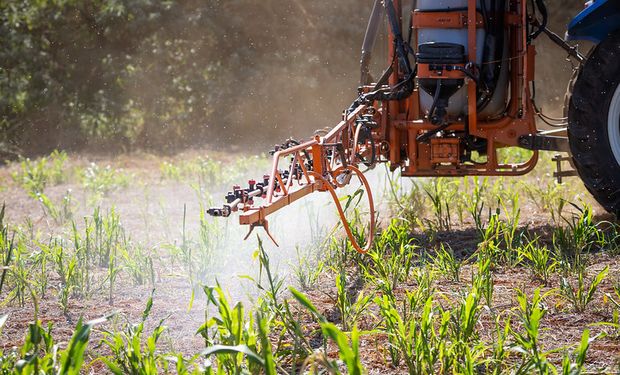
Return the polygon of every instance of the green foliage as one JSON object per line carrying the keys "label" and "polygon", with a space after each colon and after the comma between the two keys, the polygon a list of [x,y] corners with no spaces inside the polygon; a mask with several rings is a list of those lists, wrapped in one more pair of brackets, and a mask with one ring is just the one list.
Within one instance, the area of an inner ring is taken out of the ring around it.
{"label": "green foliage", "polygon": [[342,326],[345,331],[348,331],[354,327],[358,320],[366,311],[372,300],[372,295],[366,295],[362,289],[354,299],[349,293],[347,283],[347,278],[346,273],[342,272],[337,274],[335,279],[337,292],[336,305],[340,313]]}
{"label": "green foliage", "polygon": [[553,244],[561,264],[565,271],[581,271],[586,265],[585,259],[586,253],[598,247],[603,247],[607,242],[605,234],[593,220],[593,215],[591,207],[586,205],[583,208],[571,203],[572,206],[579,211],[569,219],[564,218],[567,225],[555,228],[553,235]]}
{"label": "green foliage", "polygon": [[60,278],[59,299],[64,314],[66,314],[68,310],[68,303],[69,297],[73,292],[76,287],[76,281],[80,281],[82,279],[74,277],[77,271],[78,261],[77,255],[75,253],[71,254],[66,254],[65,245],[60,241],[53,241],[45,251],[49,254],[55,266],[56,271]]}
{"label": "green foliage", "polygon": [[145,329],[145,323],[149,316],[153,305],[153,294],[148,299],[145,309],[142,314],[142,318],[138,324],[126,324],[126,327],[121,331],[115,331],[103,330],[104,337],[100,343],[110,350],[111,355],[99,358],[107,367],[111,372],[117,375],[127,374],[140,375],[154,375],[160,373],[159,369],[162,368],[163,357],[157,351],[157,344],[161,336],[165,329],[163,319],[154,327],[151,334],[147,337],[144,343],[143,336]]}
{"label": "green foliage", "polygon": [[297,283],[302,290],[307,290],[315,286],[324,269],[324,261],[318,258],[317,260],[319,251],[313,246],[303,250],[298,246],[296,246],[297,260],[295,264],[292,264],[292,270],[295,276]]}
{"label": "green foliage", "polygon": [[542,187],[532,184],[522,184],[525,193],[541,212],[550,212],[553,224],[562,224],[562,212],[567,202],[564,196],[567,189],[565,184],[560,184],[549,182]]}
{"label": "green foliage", "polygon": [[7,353],[0,352],[0,374],[38,374],[79,375],[84,364],[85,353],[93,326],[104,322],[106,318],[90,321],[84,324],[80,318],[72,336],[66,347],[62,350],[52,337],[52,327],[51,322],[45,329],[35,317],[35,322],[29,325],[24,344],[18,350]]}
{"label": "green foliage", "polygon": [[51,217],[56,223],[61,225],[65,223],[73,218],[74,210],[74,204],[72,196],[71,190],[67,190],[66,194],[62,198],[60,204],[55,204],[48,196],[43,193],[37,193],[35,197],[41,204],[45,213]]}
{"label": "green foliage", "polygon": [[[335,288],[324,294],[332,298],[332,304],[323,302],[318,310],[309,297],[286,285],[290,280],[271,267],[269,250],[260,241],[254,258],[258,261],[258,276],[251,279],[260,293],[252,306],[231,300],[221,286],[205,287],[199,284],[210,277],[218,265],[218,253],[227,238],[227,230],[205,216],[204,208],[192,224],[184,214],[180,243],[166,246],[171,251],[160,256],[157,245],[151,247],[131,241],[116,210],[96,210],[80,225],[73,221],[70,230],[42,241],[31,225],[25,229],[9,227],[4,221],[4,209],[0,210],[0,288],[5,304],[20,306],[54,297],[69,317],[72,306],[98,293],[107,293],[112,301],[120,282],[156,286],[155,268],[166,261],[176,278],[180,270],[191,281],[192,293],[202,287],[207,301],[204,323],[197,332],[205,340],[205,349],[187,357],[175,352],[165,353],[163,320],[151,325],[148,319],[152,304],[151,298],[139,324],[106,327],[102,344],[106,356],[100,359],[110,372],[120,374],[176,373],[180,374],[259,373],[364,373],[365,350],[376,350],[398,371],[419,374],[451,373],[576,374],[586,371],[586,356],[592,339],[587,329],[576,346],[546,347],[546,297],[538,290],[528,296],[520,290],[515,298],[505,293],[506,276],[529,270],[540,282],[552,284],[560,276],[559,293],[579,314],[592,305],[599,290],[610,292],[601,297],[612,318],[594,325],[609,336],[620,337],[620,286],[611,291],[604,280],[610,268],[588,278],[585,255],[594,250],[608,250],[611,255],[619,234],[615,224],[596,222],[589,207],[581,210],[561,230],[556,228],[554,244],[520,226],[522,195],[503,179],[444,180],[436,184],[415,183],[420,202],[430,203],[426,223],[403,196],[395,198],[402,206],[395,209],[403,215],[386,223],[368,255],[358,256],[346,241],[332,235],[325,243],[299,250],[299,260],[306,268],[295,271],[301,287],[312,287],[322,270],[332,272]],[[34,328],[28,349],[0,352],[0,374],[11,374],[18,361],[38,362],[40,374],[51,362],[60,367],[61,357],[48,357],[56,344],[48,328]],[[450,246],[461,246],[460,238],[451,239],[447,234],[424,235],[456,224],[456,218],[482,240],[471,258],[459,260]],[[196,176],[184,176],[167,165],[167,178],[189,179],[202,190],[227,179],[226,164],[205,162]],[[83,373],[91,370],[80,359],[79,344],[68,357],[79,361],[68,365]],[[432,206],[432,199],[446,197],[451,200],[450,208]],[[361,195],[356,193],[343,198],[351,208]],[[437,284],[439,275],[453,282]],[[359,219],[359,211],[350,210],[354,221]],[[362,241],[368,234],[360,230],[356,233]],[[368,331],[357,331],[358,324]],[[402,192],[395,182],[394,191]],[[6,318],[0,316],[0,328]]]}
{"label": "green foliage", "polygon": [[190,282],[193,287],[196,283],[205,282],[211,274],[217,264],[217,259],[216,254],[223,244],[224,236],[224,231],[219,222],[208,216],[204,208],[200,210],[198,238],[193,238],[189,236],[186,226],[187,220],[187,210],[184,205],[184,211],[181,232],[181,240],[179,244],[169,244],[167,247],[176,260],[180,261]]}
{"label": "green foliage", "polygon": [[[217,310],[217,315],[209,317],[208,307],[205,311],[205,323],[199,328],[198,333],[204,338],[207,349],[202,354],[206,356],[214,355],[217,359],[214,367],[221,371],[238,374],[243,369],[258,364],[263,364],[260,358],[256,353],[259,337],[252,315],[247,313],[242,303],[238,301],[233,307],[229,302],[220,286],[216,285],[215,287],[204,287],[204,291],[207,297],[208,303],[213,305]],[[246,358],[253,362],[245,362]]]}
{"label": "green foliage", "polygon": [[557,262],[551,255],[551,251],[544,246],[540,246],[536,241],[531,241],[518,249],[519,252],[526,261],[527,266],[531,269],[534,275],[546,284],[548,282],[551,275],[555,270],[557,266]]}
{"label": "green foliage", "polygon": [[451,280],[455,282],[460,282],[460,271],[462,264],[459,260],[456,259],[453,250],[448,246],[441,244],[435,255],[431,257],[434,267],[441,273]]}
{"label": "green foliage", "polygon": [[493,304],[494,283],[491,265],[491,260],[480,257],[478,260],[477,268],[476,272],[472,274],[472,286],[475,290],[476,294],[479,294],[485,298],[486,304],[487,307],[491,308]]}
{"label": "green foliage", "polygon": [[465,178],[465,190],[462,196],[465,203],[465,208],[471,217],[477,230],[481,235],[484,233],[483,212],[485,204],[484,201],[484,195],[488,187],[489,182],[488,178],[485,178],[480,182],[477,176],[472,179],[473,190],[468,189],[469,185],[469,178]]}
{"label": "green foliage", "polygon": [[[370,4],[358,7],[356,2],[316,3],[258,4],[250,0],[201,2],[128,0],[1,2],[0,7],[0,32],[3,48],[0,75],[0,143],[45,150],[51,147],[112,147],[123,150],[142,147],[160,151],[170,151],[205,140],[226,141],[248,139],[248,121],[261,132],[252,132],[251,139],[266,141],[273,135],[274,105],[264,106],[264,98],[269,97],[282,108],[322,95],[321,102],[325,103],[325,84],[317,85],[315,80],[332,84],[337,66],[346,65],[344,71],[351,71],[358,62],[349,55],[354,50],[350,41],[357,38]],[[305,129],[317,119],[308,119],[299,124],[299,129]],[[340,22],[343,13],[361,22]],[[287,84],[288,95],[282,95],[276,87]],[[328,112],[330,117],[342,104],[334,103]],[[314,107],[300,106],[303,113],[310,115]],[[264,84],[264,76],[274,77],[267,88]],[[330,49],[297,47],[331,45]],[[351,78],[338,78],[342,88]]]}
{"label": "green foliage", "polygon": [[67,181],[68,176],[65,172],[65,163],[67,159],[67,152],[55,150],[48,157],[44,157],[34,160],[27,158],[20,158],[19,163],[19,169],[11,174],[12,179],[34,198],[42,194],[49,184],[57,185]]}
{"label": "green foliage", "polygon": [[2,270],[0,273],[0,295],[2,291],[5,284],[7,274],[9,270],[9,266],[13,259],[14,243],[14,233],[9,239],[9,232],[8,225],[6,225],[4,220],[5,214],[6,205],[4,203],[0,211],[0,263],[2,266]]}
{"label": "green foliage", "polygon": [[[255,282],[256,287],[263,292],[263,309],[270,314],[272,328],[278,332],[280,339],[274,351],[277,361],[287,360],[294,363],[308,356],[312,350],[310,343],[299,320],[299,315],[294,313],[288,300],[281,295],[285,284],[285,279],[273,273],[271,268],[270,259],[259,237],[258,244],[258,249],[255,254],[259,261],[259,278]],[[292,345],[282,340],[286,337],[292,341]]]}
{"label": "green foliage", "polygon": [[115,190],[127,187],[130,182],[130,176],[126,175],[122,170],[114,169],[110,166],[102,167],[92,162],[83,172],[82,179],[82,183],[84,188],[97,196],[101,196]]}
{"label": "green foliage", "polygon": [[531,301],[524,292],[517,290],[517,299],[519,306],[518,315],[519,319],[523,326],[523,332],[513,331],[513,336],[515,340],[515,345],[513,350],[523,353],[522,359],[517,369],[517,373],[524,374],[535,372],[539,374],[548,374],[552,373],[552,365],[547,358],[549,353],[545,352],[540,343],[541,325],[542,320],[547,311],[543,304],[543,295],[540,294],[540,289],[536,289]]}
{"label": "green foliage", "polygon": [[375,245],[367,255],[369,259],[367,262],[360,262],[364,278],[384,293],[392,294],[398,283],[403,282],[408,278],[415,264],[417,246],[413,244],[413,241],[409,234],[409,229],[406,222],[400,220],[394,219],[386,229],[378,235],[375,241]]}
{"label": "green foliage", "polygon": [[425,213],[426,206],[425,195],[421,193],[421,188],[417,183],[413,183],[410,190],[406,192],[401,182],[402,177],[395,172],[390,171],[387,164],[385,164],[386,185],[386,189],[389,193],[389,202],[393,212],[393,217],[403,220],[411,225],[417,225]]}
{"label": "green foliage", "polygon": [[589,285],[586,285],[585,274],[585,270],[581,269],[577,272],[577,282],[575,286],[571,285],[570,281],[565,277],[561,277],[560,282],[560,294],[572,305],[576,312],[583,312],[586,308],[588,304],[592,301],[600,283],[605,279],[609,271],[609,267],[607,266],[602,270],[590,281]]}
{"label": "green foliage", "polygon": [[456,191],[456,185],[445,178],[434,178],[428,181],[430,182],[422,184],[422,188],[430,200],[433,209],[434,219],[430,220],[425,218],[423,220],[426,224],[428,228],[434,231],[449,231],[452,225],[451,208]]}
{"label": "green foliage", "polygon": [[344,362],[348,371],[347,373],[353,375],[362,375],[365,371],[361,361],[361,357],[359,351],[359,332],[355,327],[351,333],[351,342],[349,345],[349,340],[345,334],[336,326],[330,323],[322,323],[321,328],[325,336],[327,336],[336,343],[337,347],[338,347],[340,359]]}

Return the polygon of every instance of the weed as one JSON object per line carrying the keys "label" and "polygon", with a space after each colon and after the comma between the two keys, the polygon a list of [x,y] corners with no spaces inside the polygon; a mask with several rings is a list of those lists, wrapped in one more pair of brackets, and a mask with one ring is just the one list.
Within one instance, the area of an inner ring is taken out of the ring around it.
{"label": "weed", "polygon": [[97,359],[102,361],[113,374],[125,374],[154,375],[159,373],[159,369],[162,365],[163,357],[156,352],[157,343],[165,329],[163,325],[165,319],[160,320],[151,333],[146,339],[146,344],[143,344],[143,336],[145,328],[145,323],[149,316],[153,305],[153,294],[148,299],[145,309],[142,314],[142,318],[138,324],[126,324],[125,328],[119,332],[104,330],[101,344],[106,346],[110,350],[111,355]]}
{"label": "weed", "polygon": [[607,266],[602,270],[590,281],[589,285],[586,285],[585,276],[585,270],[579,270],[577,273],[577,282],[574,288],[566,277],[561,277],[560,282],[560,293],[562,297],[572,305],[576,312],[583,312],[587,306],[593,299],[598,287],[607,275],[609,271],[609,267]]}
{"label": "weed", "polygon": [[199,280],[206,280],[207,276],[211,273],[212,269],[216,262],[216,252],[222,247],[225,240],[223,229],[219,226],[219,222],[214,220],[209,220],[204,209],[201,209],[200,216],[199,239],[198,241],[197,252],[194,256],[193,262],[196,267],[195,271],[198,276]]}
{"label": "weed", "polygon": [[160,164],[161,180],[166,180],[181,181],[182,175],[181,168],[175,164],[165,161]]}
{"label": "weed", "polygon": [[65,194],[62,199],[59,206],[54,203],[48,196],[41,192],[32,197],[41,203],[43,210],[45,214],[50,216],[57,224],[63,224],[68,221],[72,219],[73,215],[74,207],[71,190],[69,189]]}
{"label": "weed", "polygon": [[84,171],[82,177],[82,184],[84,188],[97,196],[102,196],[114,190],[124,188],[128,186],[130,182],[130,176],[126,174],[121,170],[111,168],[111,166],[102,167],[92,162]]}
{"label": "weed", "polygon": [[67,154],[63,151],[55,151],[48,157],[43,157],[36,160],[32,160],[28,158],[21,158],[19,162],[19,170],[11,174],[12,179],[18,184],[27,192],[32,196],[43,193],[46,187],[50,183],[56,185],[65,182],[67,178],[64,172],[64,165],[67,159]]}
{"label": "weed", "polygon": [[436,274],[428,267],[416,267],[412,273],[413,279],[415,282],[417,287],[415,295],[418,301],[425,301],[436,292],[434,286]]}
{"label": "weed", "polygon": [[385,295],[381,297],[376,297],[375,302],[378,306],[382,321],[382,329],[388,334],[389,350],[392,364],[396,366],[403,360],[410,374],[425,374],[434,373],[436,365],[440,362],[442,358],[447,359],[444,351],[446,347],[442,343],[446,338],[451,314],[440,309],[434,310],[432,296],[425,301],[419,317],[412,311],[407,311],[407,304],[401,315],[396,306],[394,300]]}
{"label": "weed", "polygon": [[566,190],[566,185],[554,183],[545,184],[543,188],[533,184],[522,183],[525,192],[532,202],[534,202],[540,212],[549,212],[553,222],[557,225],[562,223],[562,214],[567,201],[564,198],[564,194]]}
{"label": "weed", "polygon": [[558,227],[554,230],[553,237],[553,243],[555,250],[559,257],[565,270],[568,271],[578,271],[586,266],[583,257],[584,253],[591,251],[596,246],[603,246],[606,242],[605,236],[603,232],[599,230],[597,224],[593,223],[592,208],[586,205],[582,208],[577,205],[571,204],[577,209],[579,213],[572,216],[570,220],[564,218],[568,227]]}
{"label": "weed", "polygon": [[[275,319],[272,323],[279,332],[280,338],[276,346],[275,353],[279,360],[284,360],[288,359],[291,363],[295,363],[301,358],[305,358],[312,352],[312,348],[306,336],[297,316],[291,311],[290,305],[287,299],[281,299],[281,295],[284,285],[284,279],[277,276],[272,272],[269,257],[262,244],[262,241],[258,237],[258,249],[255,254],[259,261],[259,278],[255,283],[259,290],[264,291],[263,299],[265,302],[263,308],[271,314]],[[287,337],[293,342],[292,346],[281,339]]]}
{"label": "weed", "polygon": [[406,225],[401,220],[393,219],[388,228],[383,231],[377,238],[372,250],[368,254],[369,261],[359,263],[362,269],[363,275],[365,279],[373,284],[384,293],[392,294],[396,286],[400,282],[404,282],[409,276],[414,266],[417,246],[413,244]]}
{"label": "weed", "polygon": [[538,245],[537,241],[531,241],[518,249],[523,258],[527,260],[527,266],[531,269],[532,273],[544,283],[547,284],[550,276],[555,270],[557,266],[557,261],[551,257],[550,251],[546,247]]}
{"label": "weed", "polygon": [[94,257],[94,253],[91,235],[92,237],[93,227],[88,225],[88,221],[85,219],[87,225],[85,230],[84,241],[78,230],[76,223],[72,221],[72,236],[74,253],[78,263],[76,268],[76,272],[74,276],[76,291],[77,294],[82,297],[86,297],[90,295],[94,281],[94,276],[92,272],[92,268],[96,261],[91,257]]}
{"label": "weed", "polygon": [[9,267],[13,257],[14,247],[15,235],[14,233],[9,240],[9,232],[8,225],[5,225],[4,221],[5,213],[5,207],[4,203],[0,211],[0,263],[2,266],[0,276],[0,293],[1,295],[4,286],[7,274],[10,268]]}
{"label": "weed", "polygon": [[517,234],[517,227],[513,220],[511,224],[500,219],[499,210],[496,213],[491,215],[486,229],[485,229],[480,247],[478,251],[483,254],[494,262],[504,264],[513,267],[519,264],[522,260],[522,256],[517,249],[522,235]]}
{"label": "weed", "polygon": [[9,279],[12,283],[12,287],[7,296],[7,301],[16,301],[20,307],[24,307],[32,282],[31,278],[32,272],[32,266],[29,261],[27,251],[24,243],[20,240],[12,240],[11,248],[12,262],[5,270],[7,270],[5,283]]}
{"label": "weed", "polygon": [[467,294],[465,297],[461,298],[457,307],[451,314],[451,335],[459,344],[469,344],[476,336],[476,325],[478,321],[481,308],[480,302],[481,298],[481,295],[475,285]]}
{"label": "weed", "polygon": [[484,298],[486,302],[486,306],[490,308],[492,307],[494,287],[494,283],[491,266],[491,259],[479,258],[477,266],[477,271],[472,274],[472,284],[475,291],[480,294]]}
{"label": "weed", "polygon": [[433,231],[449,231],[452,225],[451,218],[451,212],[450,208],[456,193],[455,185],[444,178],[433,178],[430,182],[423,185],[423,190],[430,199],[433,208],[434,220],[424,219],[427,225],[427,227]]}
{"label": "weed", "polygon": [[45,329],[37,318],[35,312],[35,321],[29,325],[23,346],[7,355],[0,351],[0,373],[5,374],[55,374],[80,375],[84,362],[86,349],[89,342],[92,327],[103,322],[107,319],[103,318],[84,323],[79,320],[72,336],[65,349],[61,350],[55,342],[52,336],[52,326],[50,322]]}
{"label": "weed", "polygon": [[338,348],[340,358],[345,364],[347,369],[347,373],[351,375],[360,375],[365,373],[364,367],[362,366],[360,353],[359,352],[359,331],[354,327],[351,333],[351,342],[349,345],[349,340],[345,334],[333,324],[329,323],[321,323],[321,328],[325,336],[331,338],[336,344]]}
{"label": "weed", "polygon": [[239,302],[231,306],[220,286],[216,285],[215,287],[203,287],[208,303],[216,307],[218,312],[218,316],[208,317],[209,305],[205,310],[205,323],[199,328],[198,332],[205,340],[207,350],[201,354],[206,356],[217,355],[217,370],[229,373],[240,373],[243,368],[249,366],[243,362],[245,356],[251,359],[258,359],[255,363],[261,364],[260,358],[257,354],[258,334],[255,329],[255,324],[251,315],[246,314],[243,304]]}
{"label": "weed", "polygon": [[133,246],[129,248],[125,247],[119,247],[119,251],[122,264],[122,269],[130,276],[133,281],[134,285],[145,285],[148,281],[153,288],[155,281],[155,272],[153,264],[153,257],[151,253],[142,246],[137,246]]}
{"label": "weed", "polygon": [[390,172],[386,163],[385,167],[386,173],[386,184],[388,188],[384,189],[390,193],[389,198],[390,206],[397,211],[393,213],[393,216],[402,220],[408,223],[412,226],[420,222],[420,218],[424,217],[424,213],[427,205],[425,201],[425,196],[421,191],[420,186],[415,182],[412,183],[411,189],[407,192],[403,192],[403,188],[400,182],[401,176],[394,172]]}
{"label": "weed", "polygon": [[292,271],[295,277],[297,283],[302,290],[308,290],[315,286],[324,269],[324,261],[317,259],[316,255],[318,252],[314,246],[307,248],[307,250],[303,250],[298,246],[296,246],[297,262],[292,265]]}
{"label": "weed", "polygon": [[589,330],[584,330],[581,340],[579,345],[574,352],[575,362],[571,362],[571,357],[567,354],[565,355],[562,362],[562,374],[565,375],[581,374],[583,372],[587,353],[589,349],[591,340],[589,336]]}
{"label": "weed", "polygon": [[366,311],[372,300],[370,295],[365,295],[363,291],[361,291],[354,300],[351,298],[347,289],[347,278],[346,273],[342,272],[337,274],[335,279],[337,292],[336,305],[340,313],[342,326],[345,331],[349,331],[354,326],[355,326],[358,320]]}
{"label": "weed", "polygon": [[60,241],[54,239],[49,246],[47,251],[51,256],[57,272],[60,278],[59,299],[64,314],[68,313],[68,300],[75,287],[74,281],[75,281],[74,275],[78,264],[78,260],[76,254],[67,254],[65,251],[65,245]]}
{"label": "weed", "polygon": [[[478,232],[482,235],[484,232],[483,214],[484,206],[484,195],[489,185],[488,178],[485,177],[481,182],[477,176],[473,178],[473,191],[470,193],[464,193],[463,198],[465,202],[465,208],[471,217]],[[467,188],[469,179],[465,178],[465,183]],[[464,189],[467,191],[470,189]]]}
{"label": "weed", "polygon": [[95,208],[91,220],[85,219],[86,223],[86,231],[85,229],[87,251],[90,256],[95,258],[99,267],[107,267],[110,261],[111,253],[120,245],[127,240],[120,222],[120,217],[113,208],[103,215],[99,207]]}
{"label": "weed", "polygon": [[509,317],[502,322],[499,316],[495,318],[495,332],[491,358],[489,360],[486,365],[487,373],[495,375],[503,374],[505,371],[504,365],[510,354],[508,348],[507,342],[510,338],[511,326],[511,321]]}
{"label": "weed", "polygon": [[606,332],[606,334],[614,338],[620,337],[620,282],[616,281],[613,285],[613,291],[614,295],[612,297],[611,293],[605,293],[603,300],[605,304],[611,302],[613,311],[612,314],[612,322],[600,322],[593,324],[596,326],[602,326],[607,328],[611,328],[611,332]]}
{"label": "weed", "polygon": [[436,253],[432,258],[433,266],[441,273],[451,280],[455,282],[460,282],[460,271],[462,263],[456,259],[454,253],[450,247],[443,244],[439,248]]}
{"label": "weed", "polygon": [[522,358],[516,373],[523,374],[535,372],[539,374],[550,374],[552,365],[547,361],[547,354],[540,345],[540,329],[541,322],[546,313],[546,309],[543,306],[543,297],[540,293],[540,289],[536,289],[530,303],[526,294],[520,290],[517,290],[517,299],[519,308],[518,312],[518,316],[523,326],[524,333],[518,332],[513,330],[513,336],[515,340],[515,344],[513,350],[522,353]]}

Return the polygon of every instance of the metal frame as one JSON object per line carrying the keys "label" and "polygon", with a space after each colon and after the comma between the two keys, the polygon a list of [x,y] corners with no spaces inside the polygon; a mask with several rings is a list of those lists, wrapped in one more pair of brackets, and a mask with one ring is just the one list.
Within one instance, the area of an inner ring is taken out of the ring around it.
{"label": "metal frame", "polygon": [[[467,63],[458,67],[447,68],[428,64],[418,64],[417,77],[429,79],[456,78],[465,80],[468,94],[466,117],[443,127],[443,131],[465,133],[486,141],[486,160],[481,162],[461,161],[462,142],[459,137],[434,137],[438,127],[430,122],[421,110],[419,90],[416,86],[405,100],[377,100],[370,103],[354,105],[344,116],[342,121],[324,136],[316,135],[310,140],[300,144],[289,145],[274,153],[271,174],[260,185],[251,180],[247,189],[236,188],[230,195],[229,204],[220,209],[212,209],[208,212],[215,216],[228,216],[233,212],[240,211],[240,224],[250,225],[250,233],[255,226],[263,226],[269,235],[267,216],[314,192],[329,192],[333,198],[350,240],[356,250],[363,253],[371,246],[375,217],[372,197],[368,183],[357,166],[363,162],[371,167],[378,162],[388,162],[393,170],[399,168],[403,176],[464,176],[471,175],[516,176],[528,173],[535,167],[539,156],[538,149],[566,149],[566,134],[544,134],[537,131],[535,118],[536,112],[531,99],[529,84],[534,78],[535,50],[527,41],[526,28],[527,23],[526,0],[512,0],[510,10],[504,16],[509,37],[510,95],[506,112],[500,118],[482,120],[477,115],[477,82],[462,71],[464,67],[476,65],[477,47],[476,30],[484,24],[476,8],[476,0],[468,0],[467,11],[445,12],[413,12],[413,35],[417,40],[417,30],[422,27],[449,28],[467,28],[468,52]],[[370,205],[370,237],[366,248],[362,248],[353,237],[335,191],[348,184],[355,174],[367,191]],[[381,11],[378,7],[380,0],[376,0],[364,45],[362,61],[362,80],[365,84],[369,77],[368,64]],[[394,31],[389,32],[389,54],[387,84],[394,87],[405,78],[399,70]],[[519,147],[535,150],[530,159],[524,162],[502,163],[498,160],[498,150],[504,147]],[[382,88],[381,84],[366,84],[360,89],[363,94]],[[392,0],[397,15],[402,15],[400,0]],[[264,203],[256,206],[254,198],[263,197]],[[371,133],[361,138],[362,130]],[[402,30],[402,16],[399,16],[399,25]]]}

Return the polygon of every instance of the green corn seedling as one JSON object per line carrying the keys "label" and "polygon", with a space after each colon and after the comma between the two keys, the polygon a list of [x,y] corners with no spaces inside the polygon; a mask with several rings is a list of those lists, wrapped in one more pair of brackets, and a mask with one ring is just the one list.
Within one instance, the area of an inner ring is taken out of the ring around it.
{"label": "green corn seedling", "polygon": [[549,278],[555,270],[557,266],[557,261],[551,256],[551,252],[544,246],[540,246],[536,240],[533,240],[518,249],[518,250],[522,257],[527,261],[527,265],[531,270],[534,275],[546,284],[548,283]]}
{"label": "green corn seedling", "polygon": [[435,255],[431,258],[434,266],[440,273],[444,275],[449,279],[455,282],[460,282],[460,272],[462,264],[459,260],[456,259],[454,253],[450,247],[445,245],[446,244],[441,244]]}
{"label": "green corn seedling", "polygon": [[540,339],[542,318],[546,315],[546,310],[543,306],[543,297],[540,293],[540,289],[536,289],[530,303],[526,294],[520,290],[517,290],[517,300],[519,305],[518,316],[523,328],[523,332],[512,331],[515,342],[513,349],[521,353],[521,361],[514,373],[525,374],[535,372],[539,374],[550,374],[552,366],[547,359],[548,355],[541,346]]}
{"label": "green corn seedling", "polygon": [[560,294],[572,305],[576,312],[584,312],[588,304],[592,301],[600,283],[605,279],[609,271],[609,265],[602,270],[590,281],[589,285],[586,285],[585,275],[585,271],[579,271],[577,274],[577,282],[575,286],[572,286],[569,280],[565,277],[561,277],[560,282]]}
{"label": "green corn seedling", "polygon": [[354,326],[355,326],[358,320],[366,311],[372,300],[370,295],[365,295],[362,290],[353,301],[347,290],[347,278],[345,273],[338,273],[335,279],[337,292],[336,305],[341,315],[342,326],[345,331],[349,331]]}
{"label": "green corn seedling", "polygon": [[145,309],[142,314],[142,318],[138,324],[127,324],[125,328],[120,332],[107,330],[102,331],[104,337],[100,342],[111,351],[111,355],[97,358],[105,364],[109,371],[117,375],[127,374],[144,375],[151,375],[160,374],[159,370],[163,365],[163,356],[157,353],[157,344],[166,328],[163,325],[165,319],[160,320],[144,343],[143,337],[145,330],[145,324],[151,312],[153,304],[153,294],[148,299]]}

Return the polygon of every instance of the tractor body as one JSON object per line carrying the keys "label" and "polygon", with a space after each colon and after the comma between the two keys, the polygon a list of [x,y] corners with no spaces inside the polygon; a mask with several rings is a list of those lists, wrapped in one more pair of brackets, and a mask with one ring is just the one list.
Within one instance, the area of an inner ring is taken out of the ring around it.
{"label": "tractor body", "polygon": [[620,30],[620,2],[612,0],[600,0],[594,1],[574,18],[567,27],[567,40],[587,40],[595,43],[599,43],[609,35]]}

